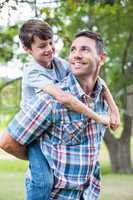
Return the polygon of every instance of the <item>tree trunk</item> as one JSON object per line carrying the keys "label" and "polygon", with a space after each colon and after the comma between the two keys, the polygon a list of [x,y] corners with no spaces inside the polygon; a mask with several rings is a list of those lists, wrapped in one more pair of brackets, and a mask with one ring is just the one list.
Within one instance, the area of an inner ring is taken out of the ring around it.
{"label": "tree trunk", "polygon": [[125,115],[124,118],[124,128],[121,137],[118,139],[113,136],[110,132],[111,131],[107,130],[104,139],[105,143],[108,149],[111,163],[112,169],[113,172],[132,173],[133,171],[131,163],[131,154],[130,150],[131,144],[130,146],[131,136],[132,122],[132,118],[129,116]]}

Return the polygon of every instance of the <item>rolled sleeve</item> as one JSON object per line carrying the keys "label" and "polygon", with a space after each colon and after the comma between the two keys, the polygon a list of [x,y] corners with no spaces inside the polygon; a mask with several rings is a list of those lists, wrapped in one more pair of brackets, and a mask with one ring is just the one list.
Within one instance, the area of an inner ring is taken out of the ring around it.
{"label": "rolled sleeve", "polygon": [[26,105],[26,109],[24,110],[20,110],[15,116],[9,124],[6,130],[13,138],[21,144],[28,144],[30,143],[38,137],[50,126],[52,119],[52,98],[38,98],[38,100],[32,105]]}

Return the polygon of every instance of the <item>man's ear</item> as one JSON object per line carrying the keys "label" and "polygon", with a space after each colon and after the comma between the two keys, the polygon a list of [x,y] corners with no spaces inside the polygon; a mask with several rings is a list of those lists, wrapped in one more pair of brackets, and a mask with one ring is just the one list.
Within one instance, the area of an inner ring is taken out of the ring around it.
{"label": "man's ear", "polygon": [[99,65],[101,66],[105,63],[106,57],[106,53],[102,53],[100,56]]}
{"label": "man's ear", "polygon": [[31,53],[31,49],[27,47],[23,44],[22,46],[25,52],[29,54]]}

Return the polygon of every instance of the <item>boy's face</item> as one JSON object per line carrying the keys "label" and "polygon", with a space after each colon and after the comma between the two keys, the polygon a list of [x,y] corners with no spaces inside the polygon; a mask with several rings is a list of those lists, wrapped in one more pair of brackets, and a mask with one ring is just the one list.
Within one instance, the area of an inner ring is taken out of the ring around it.
{"label": "boy's face", "polygon": [[53,44],[53,39],[43,40],[39,38],[36,36],[34,36],[34,41],[31,46],[31,49],[26,50],[27,52],[31,54],[36,61],[41,65],[45,67],[49,68],[51,67],[51,63],[53,59],[55,51],[54,42]]}
{"label": "boy's face", "polygon": [[93,74],[96,70],[99,65],[100,65],[102,57],[97,53],[95,40],[88,38],[84,36],[81,36],[77,38],[72,42],[70,53],[69,60],[72,72],[77,76],[82,76],[82,77],[86,76],[86,77]]}

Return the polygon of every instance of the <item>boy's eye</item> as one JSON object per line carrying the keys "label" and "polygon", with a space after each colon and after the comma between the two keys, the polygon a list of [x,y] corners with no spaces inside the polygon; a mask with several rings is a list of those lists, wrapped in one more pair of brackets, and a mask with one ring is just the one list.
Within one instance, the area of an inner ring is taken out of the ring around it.
{"label": "boy's eye", "polygon": [[49,44],[50,45],[52,46],[53,44],[52,40]]}
{"label": "boy's eye", "polygon": [[41,47],[41,49],[46,47],[46,45],[42,45],[44,46],[39,46],[40,49]]}

